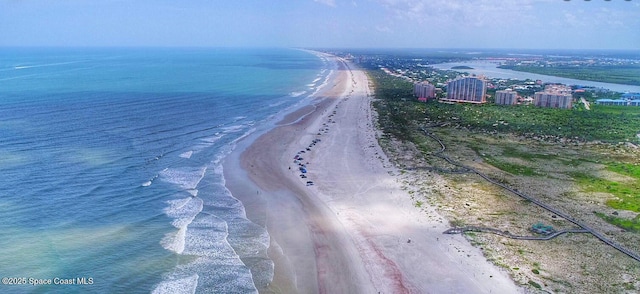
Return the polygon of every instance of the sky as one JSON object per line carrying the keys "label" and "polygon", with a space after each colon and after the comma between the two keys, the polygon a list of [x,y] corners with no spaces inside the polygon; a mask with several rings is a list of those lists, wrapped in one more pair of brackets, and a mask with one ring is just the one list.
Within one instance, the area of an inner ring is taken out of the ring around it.
{"label": "sky", "polygon": [[0,0],[0,46],[131,47],[295,47],[318,48],[516,48],[539,49],[629,49],[640,50],[640,0],[432,0],[141,0]]}

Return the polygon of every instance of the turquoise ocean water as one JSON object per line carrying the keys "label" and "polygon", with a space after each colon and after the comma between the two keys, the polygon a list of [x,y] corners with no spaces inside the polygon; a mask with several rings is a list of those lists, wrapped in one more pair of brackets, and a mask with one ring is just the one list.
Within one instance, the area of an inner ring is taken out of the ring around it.
{"label": "turquoise ocean water", "polygon": [[[304,100],[324,82],[331,71],[331,65],[315,55],[299,50],[276,49],[15,49],[0,49],[0,239],[0,277],[7,277],[0,286],[1,293],[194,293],[250,293],[272,277],[273,264],[264,254],[270,237],[265,230],[246,219],[243,206],[224,188],[221,161],[234,147],[236,140],[253,132],[276,115]],[[46,285],[29,285],[38,282]]]}

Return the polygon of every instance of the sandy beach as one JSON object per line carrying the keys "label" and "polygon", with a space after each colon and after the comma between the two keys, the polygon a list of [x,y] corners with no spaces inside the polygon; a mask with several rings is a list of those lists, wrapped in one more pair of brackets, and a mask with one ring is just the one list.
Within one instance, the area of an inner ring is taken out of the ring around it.
{"label": "sandy beach", "polygon": [[[233,195],[242,201],[251,220],[266,227],[271,237],[269,256],[275,263],[275,275],[272,283],[258,287],[265,293],[523,293],[503,271],[486,261],[479,249],[473,247],[461,235],[443,235],[449,224],[431,207],[417,208],[408,193],[402,189],[397,170],[390,164],[377,142],[371,101],[373,93],[366,74],[349,63],[335,57],[326,57],[338,63],[340,67],[312,103],[287,115],[273,128],[229,155],[224,163],[225,183]],[[304,165],[306,178],[301,178],[300,164]]]}

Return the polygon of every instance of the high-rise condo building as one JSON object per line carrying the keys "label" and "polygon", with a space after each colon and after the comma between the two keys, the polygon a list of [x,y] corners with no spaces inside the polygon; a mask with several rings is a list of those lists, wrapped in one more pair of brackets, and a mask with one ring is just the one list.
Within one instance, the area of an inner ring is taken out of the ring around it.
{"label": "high-rise condo building", "polygon": [[416,83],[414,86],[414,95],[419,98],[424,98],[428,99],[435,98],[435,87],[429,83],[427,82],[422,82],[420,83]]}
{"label": "high-rise condo building", "polygon": [[517,101],[517,92],[516,92],[509,89],[507,90],[502,90],[496,91],[495,98],[495,103],[501,105],[515,105]]}
{"label": "high-rise condo building", "polygon": [[569,109],[572,108],[572,103],[573,101],[571,88],[565,85],[559,84],[551,84],[545,86],[545,90],[542,92],[535,92],[534,97],[534,105],[542,107],[559,108]]}
{"label": "high-rise condo building", "polygon": [[464,77],[453,80],[447,83],[447,95],[446,99],[441,99],[447,101],[461,102],[478,103],[486,103],[486,84],[484,80],[478,78],[472,77]]}
{"label": "high-rise condo building", "polygon": [[561,108],[567,109],[571,109],[572,105],[573,99],[571,94],[564,94],[544,92],[535,92],[534,97],[534,105],[542,107]]}

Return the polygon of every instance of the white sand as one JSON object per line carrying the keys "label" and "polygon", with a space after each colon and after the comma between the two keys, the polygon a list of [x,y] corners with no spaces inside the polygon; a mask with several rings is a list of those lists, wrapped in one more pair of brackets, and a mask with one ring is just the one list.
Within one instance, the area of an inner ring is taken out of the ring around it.
{"label": "white sand", "polygon": [[[386,159],[375,137],[376,131],[373,127],[369,83],[365,73],[340,60],[342,68],[312,107],[304,108],[287,116],[279,126],[256,139],[250,147],[241,148],[229,157],[224,167],[228,187],[244,204],[251,219],[266,226],[272,238],[272,246],[269,253],[276,264],[276,274],[273,284],[262,292],[339,293],[517,293],[524,292],[514,284],[505,273],[486,261],[479,249],[473,248],[461,235],[443,235],[447,223],[431,208],[422,211],[414,206],[409,194],[402,190],[397,177],[391,175]],[[307,151],[301,155],[307,165],[308,179],[301,179],[297,165],[293,163],[294,157],[301,150]],[[316,138],[322,139],[309,151],[305,150]],[[307,180],[313,181],[315,186],[305,186]]]}

